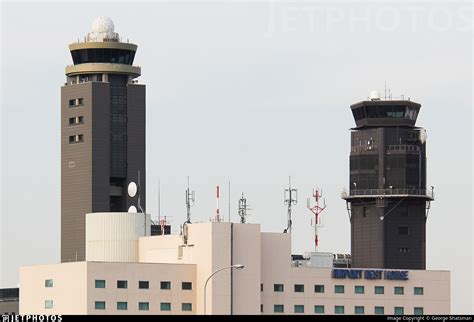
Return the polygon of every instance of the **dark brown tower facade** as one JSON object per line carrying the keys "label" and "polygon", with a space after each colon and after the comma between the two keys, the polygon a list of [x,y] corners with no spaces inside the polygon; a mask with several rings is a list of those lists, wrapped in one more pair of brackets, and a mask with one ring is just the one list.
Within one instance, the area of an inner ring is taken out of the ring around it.
{"label": "dark brown tower facade", "polygon": [[351,245],[352,267],[367,268],[426,269],[425,251],[427,210],[434,197],[433,190],[426,190],[426,135],[424,129],[415,126],[416,121],[421,105],[408,100],[381,100],[376,92],[371,94],[371,99],[350,105],[356,124],[351,133],[350,173],[349,190],[342,193],[347,203],[351,222]]}
{"label": "dark brown tower facade", "polygon": [[61,89],[61,262],[78,261],[85,261],[85,214],[95,212],[127,212],[131,205],[137,206],[137,196],[130,198],[127,193],[127,186],[131,181],[140,182],[140,191],[141,207],[145,209],[146,184],[145,179],[145,86],[137,84],[136,78],[142,73],[140,67],[132,66],[137,46],[133,44],[121,42],[118,34],[114,32],[113,22],[109,18],[100,17],[94,21],[92,32],[87,35],[83,42],[74,43],[69,46],[74,64],[66,67],[67,81]]}

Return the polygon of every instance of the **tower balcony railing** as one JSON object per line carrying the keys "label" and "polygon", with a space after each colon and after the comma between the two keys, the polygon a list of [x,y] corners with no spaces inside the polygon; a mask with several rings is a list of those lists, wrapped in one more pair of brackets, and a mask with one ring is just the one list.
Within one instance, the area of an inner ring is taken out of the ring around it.
{"label": "tower balcony railing", "polygon": [[400,151],[415,152],[419,152],[420,149],[419,146],[415,145],[389,145],[388,147],[388,151]]}
{"label": "tower balcony railing", "polygon": [[366,198],[373,198],[396,197],[413,197],[424,198],[434,200],[434,190],[422,189],[405,189],[388,188],[386,189],[353,189],[349,191],[345,188],[341,193],[341,199]]}

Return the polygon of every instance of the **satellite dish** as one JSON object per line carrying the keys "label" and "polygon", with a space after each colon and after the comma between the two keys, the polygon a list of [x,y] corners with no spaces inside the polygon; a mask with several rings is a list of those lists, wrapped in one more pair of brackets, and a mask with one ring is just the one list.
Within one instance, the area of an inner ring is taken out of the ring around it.
{"label": "satellite dish", "polygon": [[131,198],[135,197],[135,196],[137,193],[137,186],[135,182],[130,182],[128,186],[128,194]]}
{"label": "satellite dish", "polygon": [[426,131],[425,129],[420,129],[419,134],[419,139],[422,145],[423,144],[427,141],[426,140],[427,136]]}
{"label": "satellite dish", "polygon": [[137,213],[137,209],[136,207],[132,205],[132,206],[129,207],[128,212],[129,213]]}

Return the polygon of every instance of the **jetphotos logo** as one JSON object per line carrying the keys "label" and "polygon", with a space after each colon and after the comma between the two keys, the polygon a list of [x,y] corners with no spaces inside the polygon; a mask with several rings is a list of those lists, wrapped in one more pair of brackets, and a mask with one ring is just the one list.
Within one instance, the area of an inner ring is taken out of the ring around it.
{"label": "jetphotos logo", "polygon": [[62,321],[62,316],[60,315],[9,315],[6,314],[2,315],[2,322],[57,322]]}

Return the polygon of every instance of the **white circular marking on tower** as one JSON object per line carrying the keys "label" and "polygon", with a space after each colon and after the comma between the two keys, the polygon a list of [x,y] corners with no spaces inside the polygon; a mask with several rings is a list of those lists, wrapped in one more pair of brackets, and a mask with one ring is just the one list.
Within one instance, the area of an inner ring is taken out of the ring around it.
{"label": "white circular marking on tower", "polygon": [[129,207],[128,212],[129,213],[137,213],[137,208],[133,205]]}

